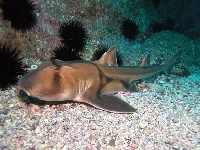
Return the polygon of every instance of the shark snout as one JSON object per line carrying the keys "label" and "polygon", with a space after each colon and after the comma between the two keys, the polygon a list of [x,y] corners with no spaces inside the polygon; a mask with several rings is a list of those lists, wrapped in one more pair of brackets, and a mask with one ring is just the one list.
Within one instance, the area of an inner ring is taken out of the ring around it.
{"label": "shark snout", "polygon": [[34,80],[30,79],[32,78],[27,78],[25,77],[27,76],[23,77],[19,80],[18,85],[20,88],[22,90],[27,93],[27,94],[29,97],[32,93],[31,92],[34,86]]}
{"label": "shark snout", "polygon": [[26,93],[29,97],[31,94],[29,91],[28,87],[27,87],[21,82],[18,83],[19,88],[25,92],[26,92]]}

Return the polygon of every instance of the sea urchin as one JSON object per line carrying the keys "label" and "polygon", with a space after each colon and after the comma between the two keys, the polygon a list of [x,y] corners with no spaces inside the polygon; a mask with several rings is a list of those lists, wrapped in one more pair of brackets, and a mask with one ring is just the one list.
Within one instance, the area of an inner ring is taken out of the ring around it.
{"label": "sea urchin", "polygon": [[82,60],[80,55],[79,52],[75,51],[72,50],[74,49],[69,49],[69,48],[65,46],[60,46],[62,47],[57,47],[53,50],[54,56],[53,55],[52,59],[58,59],[64,61],[69,61],[78,60]]}
{"label": "sea urchin", "polygon": [[0,45],[0,89],[4,90],[8,88],[12,85],[16,84],[18,81],[18,75],[23,75],[27,72],[23,69],[23,67],[21,59],[23,58],[19,58],[19,51],[17,49],[13,49],[5,46]]}
{"label": "sea urchin", "polygon": [[11,27],[12,27],[18,30],[25,31],[31,29],[36,23],[37,22],[35,12],[34,14],[35,8],[35,6],[31,1],[27,0],[1,0],[0,3],[0,7],[2,10],[3,19],[11,21]]}
{"label": "sea urchin", "polygon": [[70,49],[72,49],[79,52],[83,51],[86,44],[87,37],[87,33],[85,28],[82,23],[76,20],[69,20],[71,21],[66,21],[62,23],[61,24],[59,28],[59,34],[62,39],[61,40],[62,43]]}
{"label": "sea urchin", "polygon": [[135,22],[130,20],[131,19],[126,19],[128,20],[124,20],[122,23],[121,27],[121,31],[125,38],[126,38],[130,41],[134,40],[137,34],[139,33],[138,28],[138,27]]}

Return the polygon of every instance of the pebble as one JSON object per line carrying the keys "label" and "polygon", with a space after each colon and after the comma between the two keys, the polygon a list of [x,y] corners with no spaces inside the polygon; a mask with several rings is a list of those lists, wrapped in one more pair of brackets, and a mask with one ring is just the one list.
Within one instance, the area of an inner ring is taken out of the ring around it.
{"label": "pebble", "polygon": [[174,150],[175,149],[179,149],[179,146],[177,145],[173,145]]}
{"label": "pebble", "polygon": [[44,149],[48,148],[48,144],[40,144],[39,146],[38,144],[38,149]]}
{"label": "pebble", "polygon": [[63,145],[59,142],[57,142],[56,146],[59,148],[63,147],[61,146]]}
{"label": "pebble", "polygon": [[7,115],[9,111],[8,109],[0,109],[0,115],[3,114],[3,115]]}
{"label": "pebble", "polygon": [[37,134],[41,132],[40,127],[36,127],[35,132]]}
{"label": "pebble", "polygon": [[172,121],[173,123],[177,123],[179,121],[175,118],[173,118]]}
{"label": "pebble", "polygon": [[93,115],[86,115],[85,118],[88,119],[92,119],[93,117]]}
{"label": "pebble", "polygon": [[7,146],[3,145],[1,145],[0,149],[2,150],[7,149]]}
{"label": "pebble", "polygon": [[10,104],[9,106],[10,108],[14,107],[14,104]]}
{"label": "pebble", "polygon": [[179,150],[187,150],[187,148],[181,147],[179,147]]}
{"label": "pebble", "polygon": [[140,128],[143,129],[147,127],[148,126],[148,122],[140,122],[139,125]]}
{"label": "pebble", "polygon": [[157,81],[161,84],[164,84],[166,82],[162,80]]}

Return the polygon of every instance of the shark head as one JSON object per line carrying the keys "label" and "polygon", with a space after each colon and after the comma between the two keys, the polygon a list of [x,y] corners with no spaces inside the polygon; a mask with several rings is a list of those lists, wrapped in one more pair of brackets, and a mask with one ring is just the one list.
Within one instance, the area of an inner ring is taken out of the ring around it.
{"label": "shark head", "polygon": [[26,75],[21,78],[20,79],[18,84],[21,89],[27,93],[27,95],[36,97],[37,98],[43,100],[56,101],[60,101],[58,100],[62,99],[65,95],[67,99],[67,93],[68,95],[70,94],[65,91],[66,85],[64,89],[63,86],[64,83],[65,85],[63,74],[64,73],[66,69],[70,72],[71,68],[66,66],[64,69],[62,65],[62,61],[58,60],[52,60],[54,61],[49,61],[43,64],[35,70]]}
{"label": "shark head", "polygon": [[[52,80],[50,79],[54,78],[54,70],[50,67],[45,68],[47,69],[38,70],[40,71],[35,70],[32,72],[24,76],[20,79],[18,84],[21,89],[27,93],[27,95],[36,97],[40,99],[44,99],[44,94],[45,96],[45,97],[50,98],[50,97],[49,93],[50,94],[52,90],[51,91],[50,85]],[[49,97],[46,96],[48,96],[49,94]]]}

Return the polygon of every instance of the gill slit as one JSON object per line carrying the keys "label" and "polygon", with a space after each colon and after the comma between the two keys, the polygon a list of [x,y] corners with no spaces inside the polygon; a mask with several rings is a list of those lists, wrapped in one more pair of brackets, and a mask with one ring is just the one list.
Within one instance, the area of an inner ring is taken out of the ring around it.
{"label": "gill slit", "polygon": [[89,85],[87,81],[85,80],[83,81],[79,81],[77,86],[76,87],[76,93],[77,97],[79,95],[81,95],[88,89]]}

